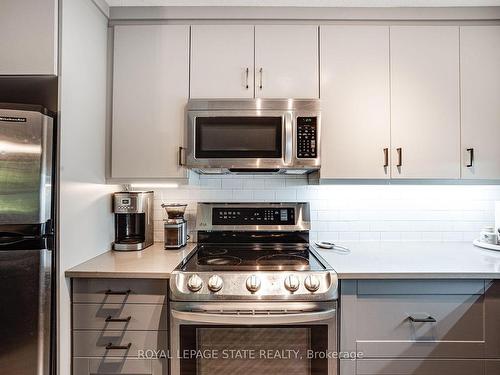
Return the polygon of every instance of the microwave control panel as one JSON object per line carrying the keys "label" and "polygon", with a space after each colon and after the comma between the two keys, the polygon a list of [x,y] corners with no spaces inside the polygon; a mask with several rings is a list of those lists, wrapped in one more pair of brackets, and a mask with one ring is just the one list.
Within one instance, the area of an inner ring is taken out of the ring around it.
{"label": "microwave control panel", "polygon": [[317,158],[317,117],[297,117],[297,125],[296,154],[296,158]]}
{"label": "microwave control panel", "polygon": [[295,225],[295,213],[294,208],[253,208],[231,207],[225,207],[223,208],[213,208],[212,213],[212,221],[213,225]]}

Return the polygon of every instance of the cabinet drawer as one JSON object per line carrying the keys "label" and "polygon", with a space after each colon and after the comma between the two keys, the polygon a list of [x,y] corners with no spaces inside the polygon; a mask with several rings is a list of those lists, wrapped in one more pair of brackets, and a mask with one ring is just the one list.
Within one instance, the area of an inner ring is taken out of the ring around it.
{"label": "cabinet drawer", "polygon": [[125,359],[121,358],[73,358],[73,375],[109,375],[113,374],[136,375],[168,375],[168,362],[165,360],[148,360],[129,358]]}
{"label": "cabinet drawer", "polygon": [[[379,295],[377,296],[358,296],[357,317],[357,341],[356,350],[363,352],[366,357],[460,357],[475,358],[483,356],[484,350],[484,322],[483,295]],[[435,322],[418,321],[424,319],[435,320]]]}
{"label": "cabinet drawer", "polygon": [[360,280],[357,284],[357,294],[360,295],[423,295],[466,295],[483,294],[485,287],[484,280]]}
{"label": "cabinet drawer", "polygon": [[[73,354],[77,357],[138,357],[140,350],[167,350],[167,331],[73,331]],[[107,349],[107,345],[118,346],[131,346],[127,349]]]}
{"label": "cabinet drawer", "polygon": [[162,331],[167,330],[167,305],[133,304],[73,304],[73,329],[78,330],[158,330]]}
{"label": "cabinet drawer", "polygon": [[441,375],[445,374],[462,375],[479,375],[484,373],[484,361],[480,360],[453,360],[357,360],[357,375]]}
{"label": "cabinet drawer", "polygon": [[140,279],[74,279],[73,284],[73,303],[79,303],[120,304],[125,303],[148,304],[163,304],[167,300],[166,296],[168,292],[168,281],[164,280]]}

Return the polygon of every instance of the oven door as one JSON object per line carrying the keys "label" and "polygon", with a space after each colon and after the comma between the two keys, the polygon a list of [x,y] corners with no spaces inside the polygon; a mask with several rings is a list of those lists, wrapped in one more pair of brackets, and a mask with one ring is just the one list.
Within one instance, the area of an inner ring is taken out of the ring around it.
{"label": "oven door", "polygon": [[292,163],[293,131],[292,111],[268,111],[188,111],[188,124],[186,166],[194,168],[259,169],[280,169],[288,166]]}
{"label": "oven door", "polygon": [[337,349],[336,318],[336,302],[327,303],[280,303],[278,307],[272,303],[264,304],[247,304],[246,309],[243,303],[220,304],[206,303],[201,306],[173,303],[171,315],[171,375],[249,375],[262,374],[285,375],[336,375],[338,366],[334,355]]}

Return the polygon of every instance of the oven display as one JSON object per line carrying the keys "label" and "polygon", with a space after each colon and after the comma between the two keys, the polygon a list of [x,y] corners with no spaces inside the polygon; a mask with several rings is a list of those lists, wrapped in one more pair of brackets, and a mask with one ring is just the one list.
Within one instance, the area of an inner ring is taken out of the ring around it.
{"label": "oven display", "polygon": [[294,208],[252,208],[230,207],[225,207],[223,208],[213,208],[212,213],[212,219],[213,225],[295,225],[295,215]]}

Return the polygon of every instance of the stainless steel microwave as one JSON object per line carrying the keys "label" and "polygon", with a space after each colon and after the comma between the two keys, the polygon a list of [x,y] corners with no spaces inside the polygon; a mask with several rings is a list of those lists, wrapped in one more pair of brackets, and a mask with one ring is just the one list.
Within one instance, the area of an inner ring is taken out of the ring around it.
{"label": "stainless steel microwave", "polygon": [[257,174],[261,173],[276,174],[303,174],[319,169],[321,151],[320,147],[321,121],[319,100],[273,99],[218,99],[214,100],[202,99],[192,99],[187,106],[187,122],[186,147],[180,150],[180,164],[200,173],[208,174],[221,173]]}

